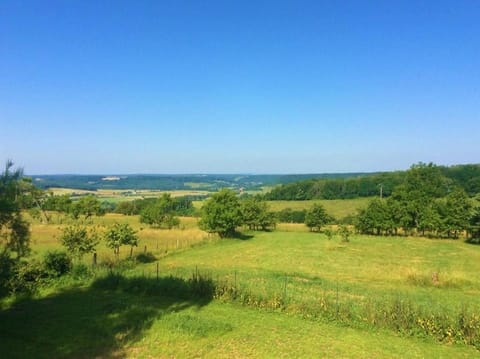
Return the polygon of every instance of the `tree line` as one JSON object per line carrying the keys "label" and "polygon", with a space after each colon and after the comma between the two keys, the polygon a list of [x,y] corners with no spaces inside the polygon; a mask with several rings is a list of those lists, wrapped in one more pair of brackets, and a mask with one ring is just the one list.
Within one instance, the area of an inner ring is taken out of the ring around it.
{"label": "tree line", "polygon": [[[379,195],[383,197],[388,197],[392,195],[395,188],[404,182],[407,176],[408,171],[397,171],[393,172],[377,173],[369,175],[362,175],[355,177],[327,179],[312,179],[281,185],[272,189],[269,193],[265,194],[265,199],[270,200],[301,200],[324,199],[348,199],[360,197],[369,197]],[[461,188],[470,196],[480,193],[480,165],[476,164],[467,164],[469,165],[441,166],[436,166],[439,174],[449,180],[450,185]]]}
{"label": "tree line", "polygon": [[167,207],[177,215],[180,216],[190,216],[194,214],[195,210],[193,204],[193,200],[203,199],[205,196],[190,196],[172,197],[168,194],[164,194],[159,198],[153,198],[137,199],[129,201],[122,201],[117,204],[114,210],[115,213],[120,213],[126,215],[139,215],[148,208],[159,206]]}
{"label": "tree line", "polygon": [[234,191],[227,189],[224,189],[212,195],[204,204],[201,211],[201,217],[199,223],[200,228],[210,233],[216,233],[221,237],[231,237],[235,235],[237,227],[244,226],[250,230],[261,230],[265,231],[274,229],[279,220],[288,219],[288,222],[294,222],[293,219],[298,223],[303,223],[313,231],[320,231],[322,227],[334,221],[333,217],[327,213],[323,206],[319,204],[314,204],[310,209],[302,211],[294,211],[290,209],[286,209],[278,213],[270,211],[268,203],[259,196],[253,196],[240,199]]}
{"label": "tree line", "polygon": [[377,198],[372,200],[367,207],[359,212],[355,221],[356,228],[360,233],[380,235],[411,234],[434,237],[457,238],[465,232],[472,239],[478,237],[478,232],[480,212],[480,207],[475,207],[475,200],[471,199],[463,187],[444,174],[444,169],[431,163],[427,164],[420,163],[411,167],[405,174],[403,182],[396,186],[388,198]]}

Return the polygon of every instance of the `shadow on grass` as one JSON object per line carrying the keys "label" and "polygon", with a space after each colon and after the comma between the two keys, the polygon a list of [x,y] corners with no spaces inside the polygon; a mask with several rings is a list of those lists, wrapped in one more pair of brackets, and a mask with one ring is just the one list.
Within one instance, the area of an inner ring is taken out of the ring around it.
{"label": "shadow on grass", "polygon": [[235,232],[232,237],[233,239],[246,240],[252,239],[254,236],[254,235],[242,233],[240,232]]}
{"label": "shadow on grass", "polygon": [[95,281],[90,287],[70,289],[41,299],[29,299],[18,302],[11,307],[0,312],[0,354],[6,358],[122,358],[126,356],[125,349],[142,338],[144,332],[149,329],[155,320],[171,312],[177,312],[193,306],[201,307],[209,303],[213,296],[214,285],[209,279],[194,278],[187,280],[170,277],[155,279],[139,277],[129,278],[113,274]]}
{"label": "shadow on grass", "polygon": [[466,244],[475,245],[480,245],[480,238],[467,238],[469,239],[465,239],[464,241]]}

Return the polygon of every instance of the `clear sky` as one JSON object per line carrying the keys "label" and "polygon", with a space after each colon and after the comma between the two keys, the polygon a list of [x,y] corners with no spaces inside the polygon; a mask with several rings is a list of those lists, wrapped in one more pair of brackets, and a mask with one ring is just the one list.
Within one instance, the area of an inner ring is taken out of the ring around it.
{"label": "clear sky", "polygon": [[318,173],[404,169],[419,161],[447,164],[480,162],[480,1],[299,1],[207,1],[118,1],[33,1],[1,0],[0,5],[0,162],[10,158],[31,174],[72,173]]}

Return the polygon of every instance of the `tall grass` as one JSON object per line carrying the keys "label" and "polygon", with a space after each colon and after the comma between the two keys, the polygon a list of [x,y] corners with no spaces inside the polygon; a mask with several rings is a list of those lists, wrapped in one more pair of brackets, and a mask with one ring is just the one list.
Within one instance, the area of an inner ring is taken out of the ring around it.
{"label": "tall grass", "polygon": [[[197,267],[189,277],[186,273],[179,273],[175,276],[167,275],[174,281],[181,280],[188,284],[191,292],[201,297],[211,297],[221,302],[236,303],[246,306],[269,310],[279,311],[300,316],[307,319],[320,320],[328,322],[332,321],[356,328],[389,329],[407,336],[431,337],[440,342],[447,343],[463,343],[480,349],[480,317],[478,307],[461,304],[449,309],[436,305],[426,306],[415,301],[406,294],[394,293],[377,298],[369,296],[361,297],[356,292],[349,292],[347,287],[338,283],[320,282],[314,298],[297,291],[293,283],[296,278],[290,278],[286,275],[279,275],[276,281],[269,277],[248,278],[246,282],[237,271],[224,276],[214,276],[210,271],[201,271]],[[147,283],[156,275],[152,266],[141,277],[148,278]]]}

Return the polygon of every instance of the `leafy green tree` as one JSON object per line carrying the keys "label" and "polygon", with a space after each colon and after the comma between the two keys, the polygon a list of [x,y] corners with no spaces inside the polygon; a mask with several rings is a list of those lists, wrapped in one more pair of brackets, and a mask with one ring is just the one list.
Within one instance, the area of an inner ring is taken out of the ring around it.
{"label": "leafy green tree", "polygon": [[99,242],[99,237],[95,228],[87,229],[87,227],[79,225],[72,225],[64,228],[60,237],[60,241],[70,255],[77,260],[81,260],[85,254],[90,253],[94,253]]}
{"label": "leafy green tree", "polygon": [[322,226],[327,224],[332,221],[332,217],[328,214],[323,206],[319,204],[315,204],[306,212],[305,221],[306,226],[310,228],[310,231],[320,231]]}
{"label": "leafy green tree", "polygon": [[390,213],[387,201],[383,199],[376,198],[371,200],[366,209],[360,210],[357,219],[356,227],[359,232],[367,234],[374,234],[379,235],[387,232],[390,228]]}
{"label": "leafy green tree", "polygon": [[468,196],[463,189],[456,188],[444,198],[438,201],[438,210],[441,218],[440,223],[439,230],[448,237],[458,238],[459,233],[465,231],[469,228],[469,222],[471,215],[472,205]]}
{"label": "leafy green tree", "polygon": [[112,227],[105,232],[104,237],[107,247],[108,247],[114,250],[114,254],[118,259],[120,247],[123,245],[128,245],[131,247],[130,254],[131,257],[133,253],[133,247],[138,246],[138,237],[136,233],[129,224],[121,224],[117,223]]}
{"label": "leafy green tree", "polygon": [[181,197],[177,197],[173,199],[174,205],[174,213],[181,216],[187,216],[192,215],[195,211],[191,198],[187,196],[183,196]]}
{"label": "leafy green tree", "polygon": [[180,224],[179,219],[175,215],[175,202],[173,198],[168,194],[164,194],[153,203],[142,210],[140,214],[140,222],[148,224],[155,227],[166,228],[170,229]]}
{"label": "leafy green tree", "polygon": [[22,185],[21,184],[23,173],[21,169],[12,170],[13,166],[13,162],[7,161],[5,169],[0,177],[0,240],[2,255],[10,257],[12,254],[18,259],[26,256],[29,252],[29,241],[30,237],[29,228],[29,224],[22,218],[21,211],[21,204],[23,193]]}
{"label": "leafy green tree", "polygon": [[245,199],[241,201],[241,208],[244,226],[245,224],[251,230],[266,230],[269,228],[274,227],[276,222],[275,217],[273,213],[269,211],[268,204],[260,199],[256,197],[251,197]]}
{"label": "leafy green tree", "polygon": [[72,200],[69,194],[61,195],[55,195],[52,193],[50,193],[45,196],[44,203],[43,205],[45,209],[51,211],[55,211],[64,213],[68,213],[69,212],[72,205]]}
{"label": "leafy green tree", "polygon": [[94,215],[97,216],[101,216],[105,214],[105,211],[101,203],[95,196],[91,195],[81,197],[78,201],[72,203],[70,207],[70,213],[74,219],[78,219],[81,214],[87,219]]}
{"label": "leafy green tree", "polygon": [[409,233],[423,226],[420,222],[422,218],[429,218],[429,207],[435,199],[440,198],[446,195],[452,182],[442,174],[439,167],[431,163],[428,164],[420,163],[413,166],[407,171],[405,181],[400,185],[396,187],[392,194],[392,198],[398,202],[403,211],[401,227],[403,228],[405,233]]}
{"label": "leafy green tree", "polygon": [[471,242],[476,242],[476,243],[480,242],[480,206],[475,208],[472,212],[472,214],[469,220],[468,232],[469,238],[468,240]]}
{"label": "leafy green tree", "polygon": [[423,236],[428,232],[432,234],[436,234],[441,226],[441,219],[440,215],[438,211],[438,206],[436,202],[432,203],[432,204],[425,206],[419,215],[418,221],[418,225],[417,229],[420,231]]}
{"label": "leafy green tree", "polygon": [[232,237],[235,233],[236,227],[240,226],[243,222],[241,208],[239,201],[236,195],[232,190],[227,189],[223,189],[212,195],[205,203],[202,208],[202,215],[199,223],[200,228],[210,233],[218,233],[220,237]]}
{"label": "leafy green tree", "polygon": [[123,201],[118,203],[115,209],[115,212],[130,216],[133,215],[138,214],[138,210],[136,205],[136,201]]}

